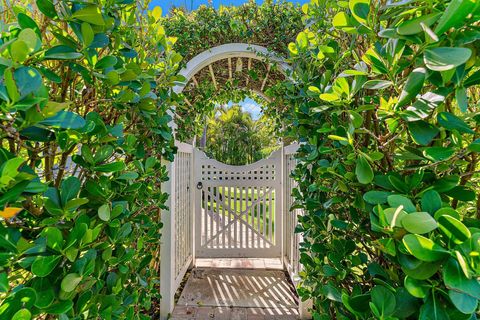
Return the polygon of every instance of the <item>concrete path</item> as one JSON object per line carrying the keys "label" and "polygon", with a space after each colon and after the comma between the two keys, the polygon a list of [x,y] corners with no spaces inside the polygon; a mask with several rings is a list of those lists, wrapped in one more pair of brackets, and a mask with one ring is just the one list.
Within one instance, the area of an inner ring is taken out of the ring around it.
{"label": "concrete path", "polygon": [[298,319],[298,313],[297,298],[291,285],[288,281],[285,274],[282,270],[266,269],[238,269],[224,266],[215,268],[195,268],[188,279],[171,319],[175,320],[186,319],[200,319],[257,320],[277,319],[291,320]]}

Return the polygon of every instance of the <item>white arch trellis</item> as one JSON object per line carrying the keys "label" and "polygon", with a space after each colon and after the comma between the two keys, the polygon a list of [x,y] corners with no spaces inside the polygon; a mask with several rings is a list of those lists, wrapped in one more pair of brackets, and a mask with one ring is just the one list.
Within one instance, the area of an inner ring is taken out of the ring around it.
{"label": "white arch trellis", "polygon": [[[160,287],[162,297],[160,309],[162,319],[167,319],[169,314],[174,309],[174,296],[186,272],[195,262],[195,253],[201,245],[194,240],[199,238],[195,233],[195,223],[199,223],[198,215],[200,210],[206,211],[199,206],[199,194],[196,190],[196,185],[200,168],[196,168],[195,157],[199,157],[200,153],[193,146],[176,141],[178,152],[173,162],[166,163],[169,173],[169,181],[163,185],[163,190],[170,195],[166,204],[169,209],[162,211],[163,230],[162,228]],[[291,191],[295,186],[292,180],[288,178],[289,172],[294,166],[294,154],[297,146],[289,146],[280,150],[274,157],[278,163],[277,168],[278,183],[275,208],[276,216],[280,218],[278,234],[289,233],[286,237],[277,237],[279,258],[284,260],[285,266],[295,283],[295,275],[299,270],[300,265],[298,259],[298,238],[292,234],[296,219],[293,215],[289,214],[282,215],[293,202]],[[212,66],[215,62],[226,59],[230,59],[245,58],[259,60],[270,64],[275,64],[279,71],[288,76],[290,67],[282,58],[264,47],[256,45],[237,43],[232,43],[218,46],[205,51],[192,58],[178,74],[186,80],[172,88],[175,93],[181,93],[198,72],[208,67],[213,81],[215,82],[215,76]],[[239,218],[229,222],[228,226],[235,222],[245,225]],[[251,229],[257,233],[256,241],[260,241],[258,236],[260,229]],[[208,159],[204,158],[199,163],[208,164]],[[263,86],[256,93],[262,96]],[[244,170],[239,167],[239,172],[247,172]],[[271,191],[264,194],[271,196]],[[300,313],[305,310],[301,306]]]}

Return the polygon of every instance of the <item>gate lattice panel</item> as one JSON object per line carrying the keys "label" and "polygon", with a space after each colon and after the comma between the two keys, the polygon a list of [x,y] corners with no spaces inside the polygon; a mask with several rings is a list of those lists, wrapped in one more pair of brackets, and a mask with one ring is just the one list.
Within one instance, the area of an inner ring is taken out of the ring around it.
{"label": "gate lattice panel", "polygon": [[195,160],[197,188],[196,203],[196,257],[281,257],[281,203],[282,199],[281,184],[281,151],[275,152],[268,158],[252,164],[243,166],[230,166],[209,158],[202,152],[196,149]]}

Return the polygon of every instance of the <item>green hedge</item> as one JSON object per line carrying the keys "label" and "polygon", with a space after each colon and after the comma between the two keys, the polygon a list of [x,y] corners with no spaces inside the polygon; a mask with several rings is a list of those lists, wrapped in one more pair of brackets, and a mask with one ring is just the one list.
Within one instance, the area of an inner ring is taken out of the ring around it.
{"label": "green hedge", "polygon": [[108,1],[76,1],[20,0],[2,9],[0,27],[0,237],[0,319],[28,319],[42,317],[64,319],[150,319],[158,305],[158,273],[160,228],[159,211],[167,198],[159,186],[167,177],[161,158],[172,159],[174,149],[167,111],[172,102],[169,94],[181,57],[171,49],[174,39],[167,37],[158,22],[162,13],[158,8],[147,12],[148,2],[128,0]]}
{"label": "green hedge", "polygon": [[480,210],[479,189],[480,59],[480,2],[471,0],[388,1],[372,0],[353,0],[347,1],[313,0],[303,8],[308,27],[290,46],[294,82],[286,85],[288,103],[294,108],[288,134],[304,143],[300,150],[299,165],[293,174],[299,185],[295,191],[296,207],[306,210],[297,229],[305,238],[301,251],[302,272],[301,297],[314,300],[315,319],[476,319],[480,294]]}

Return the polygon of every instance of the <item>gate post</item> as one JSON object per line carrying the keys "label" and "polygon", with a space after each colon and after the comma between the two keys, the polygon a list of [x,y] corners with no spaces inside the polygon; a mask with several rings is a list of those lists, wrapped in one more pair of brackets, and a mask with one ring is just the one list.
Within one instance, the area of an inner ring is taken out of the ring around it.
{"label": "gate post", "polygon": [[175,282],[175,264],[174,266],[175,261],[174,257],[175,251],[175,197],[174,193],[175,189],[175,161],[171,162],[162,160],[163,164],[166,165],[169,179],[162,186],[163,191],[169,195],[165,205],[168,209],[162,211],[161,216],[161,220],[163,224],[161,239],[160,250],[160,292],[161,296],[160,305],[160,319],[164,320],[168,319],[169,315],[174,309]]}
{"label": "gate post", "polygon": [[286,196],[286,184],[285,182],[286,176],[285,148],[285,144],[282,138],[281,146],[281,150],[280,173],[280,188],[279,192],[281,199],[280,203],[281,207],[281,218],[282,222],[281,229],[281,262],[284,270],[286,267],[285,254],[286,244],[286,229],[285,231],[286,225],[285,220],[289,213],[285,212],[286,208],[285,202]]}

